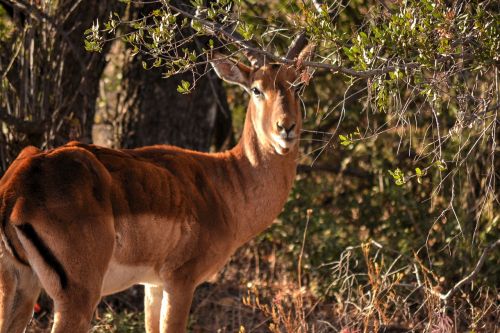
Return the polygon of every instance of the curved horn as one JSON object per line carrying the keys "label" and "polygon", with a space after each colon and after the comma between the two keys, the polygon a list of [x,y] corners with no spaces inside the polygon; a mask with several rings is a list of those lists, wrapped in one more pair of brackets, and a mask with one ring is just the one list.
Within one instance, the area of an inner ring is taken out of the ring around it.
{"label": "curved horn", "polygon": [[308,43],[308,39],[306,35],[305,31],[300,32],[291,44],[289,50],[286,55],[286,59],[292,60],[295,59],[306,46]]}
{"label": "curved horn", "polygon": [[247,48],[244,48],[242,52],[249,61],[254,68],[258,68],[264,65],[265,63],[265,57],[261,54]]}

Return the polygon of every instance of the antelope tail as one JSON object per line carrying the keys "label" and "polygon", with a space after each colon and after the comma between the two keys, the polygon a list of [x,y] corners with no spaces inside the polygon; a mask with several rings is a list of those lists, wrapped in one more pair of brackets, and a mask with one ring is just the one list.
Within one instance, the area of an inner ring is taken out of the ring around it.
{"label": "antelope tail", "polygon": [[4,246],[2,247],[5,249],[20,263],[24,265],[29,265],[25,256],[21,254],[23,252],[20,248],[20,243],[12,227],[9,222],[12,211],[13,203],[7,201],[4,197],[2,204],[0,208],[0,219],[1,223],[0,228],[0,236]]}

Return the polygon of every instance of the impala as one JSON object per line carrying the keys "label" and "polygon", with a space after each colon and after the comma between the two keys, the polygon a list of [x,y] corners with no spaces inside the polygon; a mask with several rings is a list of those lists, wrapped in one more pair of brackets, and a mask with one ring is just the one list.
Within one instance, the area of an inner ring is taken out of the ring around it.
{"label": "impala", "polygon": [[[73,142],[47,152],[33,147],[25,148],[0,180],[0,216],[1,220],[0,265],[0,333],[22,333],[32,316],[32,310],[42,287],[53,300],[55,312],[52,333],[79,333],[88,331],[94,311],[101,297],[124,290],[135,284],[145,284],[145,319],[147,332],[184,333],[195,287],[215,273],[225,264],[236,249],[267,228],[281,211],[294,181],[299,138],[302,120],[296,88],[301,79],[300,70],[294,66],[264,63],[261,57],[252,57],[252,67],[215,53],[210,61],[218,75],[226,81],[240,85],[251,94],[241,140],[232,150],[221,153],[202,153],[164,145],[127,150],[117,150]],[[298,64],[311,54],[309,46],[301,51],[292,47],[287,56]]]}

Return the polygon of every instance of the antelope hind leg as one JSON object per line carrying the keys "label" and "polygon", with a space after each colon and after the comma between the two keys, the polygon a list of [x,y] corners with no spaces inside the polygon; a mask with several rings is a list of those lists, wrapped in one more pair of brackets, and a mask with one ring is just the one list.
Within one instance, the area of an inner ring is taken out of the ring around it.
{"label": "antelope hind leg", "polygon": [[[103,278],[114,248],[114,233],[112,224],[104,217],[100,218],[80,217],[77,229],[52,227],[52,220],[46,219],[44,223],[16,225],[16,232],[30,263],[40,280],[41,284],[49,296],[53,299],[55,312],[52,333],[88,333],[95,308],[100,300]],[[76,225],[73,221],[71,225]]]}
{"label": "antelope hind leg", "polygon": [[100,299],[100,294],[89,290],[72,290],[72,297],[65,297],[54,300],[54,306],[55,310],[54,319],[54,324],[51,333],[86,333],[89,331],[92,318],[96,307]]}
{"label": "antelope hind leg", "polygon": [[33,315],[33,309],[41,289],[39,280],[30,267],[18,262],[5,252],[0,254],[0,333],[20,333],[24,332]]}

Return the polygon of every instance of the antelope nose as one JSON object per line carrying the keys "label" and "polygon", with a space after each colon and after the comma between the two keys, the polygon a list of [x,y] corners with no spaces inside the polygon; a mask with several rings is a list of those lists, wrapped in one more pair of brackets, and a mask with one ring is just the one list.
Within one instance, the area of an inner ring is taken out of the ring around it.
{"label": "antelope nose", "polygon": [[283,139],[290,139],[294,138],[293,132],[292,132],[296,125],[297,124],[293,123],[287,128],[285,124],[277,122],[276,124],[278,131]]}

